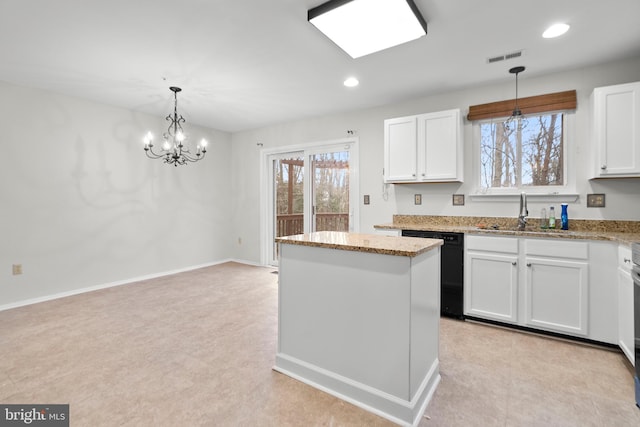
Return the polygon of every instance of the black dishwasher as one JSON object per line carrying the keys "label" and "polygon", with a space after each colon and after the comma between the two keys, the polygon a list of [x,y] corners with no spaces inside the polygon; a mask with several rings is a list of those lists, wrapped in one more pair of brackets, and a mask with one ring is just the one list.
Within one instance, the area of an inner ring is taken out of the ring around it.
{"label": "black dishwasher", "polygon": [[445,242],[441,248],[441,315],[463,319],[463,278],[464,250],[464,233],[411,230],[402,230],[402,236],[441,239]]}

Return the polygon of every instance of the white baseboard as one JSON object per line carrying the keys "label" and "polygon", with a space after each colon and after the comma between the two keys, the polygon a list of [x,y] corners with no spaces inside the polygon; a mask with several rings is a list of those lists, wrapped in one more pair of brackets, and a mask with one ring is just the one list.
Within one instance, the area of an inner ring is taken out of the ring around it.
{"label": "white baseboard", "polygon": [[29,305],[48,301],[66,297],[94,291],[118,286],[130,284],[142,281],[156,278],[190,271],[221,264],[228,262],[235,262],[249,265],[262,266],[262,265],[240,260],[230,259],[221,260],[187,267],[178,269],[145,275],[112,282],[72,290],[14,302],[8,304],[0,305],[0,311],[2,311]]}
{"label": "white baseboard", "polygon": [[277,267],[272,266],[247,260],[238,259],[232,258],[234,259],[228,259],[227,261],[231,262],[235,262],[243,264],[248,265],[259,267],[264,267],[277,269]]}
{"label": "white baseboard", "polygon": [[412,400],[408,401],[314,365],[281,353],[277,353],[274,370],[348,402],[365,410],[405,427],[417,427],[421,420],[423,414],[432,398],[441,379],[439,371],[439,359],[435,359]]}

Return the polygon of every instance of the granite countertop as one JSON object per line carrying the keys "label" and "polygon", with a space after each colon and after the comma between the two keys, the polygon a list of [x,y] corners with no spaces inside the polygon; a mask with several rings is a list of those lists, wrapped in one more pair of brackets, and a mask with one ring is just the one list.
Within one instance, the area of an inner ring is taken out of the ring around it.
{"label": "granite countertop", "polygon": [[541,229],[539,218],[529,218],[527,228],[523,231],[517,230],[517,218],[495,217],[458,217],[414,215],[393,215],[393,223],[375,225],[375,229],[389,229],[400,230],[404,229],[455,232],[480,235],[492,235],[576,239],[612,241],[629,245],[634,242],[640,242],[640,221],[598,220],[569,219],[569,230],[551,229]]}
{"label": "granite countertop", "polygon": [[342,250],[374,253],[388,255],[414,257],[442,245],[444,241],[437,239],[428,239],[409,237],[399,237],[370,234],[328,231],[317,232],[281,237],[275,239],[277,243],[321,247]]}

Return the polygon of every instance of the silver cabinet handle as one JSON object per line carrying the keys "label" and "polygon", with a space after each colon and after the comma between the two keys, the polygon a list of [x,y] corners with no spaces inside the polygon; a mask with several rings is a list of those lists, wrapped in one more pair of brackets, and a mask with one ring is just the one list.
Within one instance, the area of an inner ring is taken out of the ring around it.
{"label": "silver cabinet handle", "polygon": [[624,262],[626,263],[630,263],[632,261],[630,259],[626,258],[624,258]]}
{"label": "silver cabinet handle", "polygon": [[606,165],[602,165],[601,168],[601,170],[603,170],[607,169],[607,166]]}
{"label": "silver cabinet handle", "polygon": [[513,266],[516,266],[517,264],[516,260],[515,262],[514,260],[512,263]]}
{"label": "silver cabinet handle", "polygon": [[530,263],[525,264],[528,266],[526,267],[530,267],[533,265]]}

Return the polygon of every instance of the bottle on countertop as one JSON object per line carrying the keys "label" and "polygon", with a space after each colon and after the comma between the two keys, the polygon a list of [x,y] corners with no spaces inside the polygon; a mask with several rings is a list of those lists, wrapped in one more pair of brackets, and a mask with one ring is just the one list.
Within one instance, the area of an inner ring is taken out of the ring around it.
{"label": "bottle on countertop", "polygon": [[547,217],[547,212],[545,208],[542,208],[541,210],[540,221],[540,228],[542,229],[546,229],[548,228]]}
{"label": "bottle on countertop", "polygon": [[555,219],[556,221],[555,215],[555,211],[553,206],[550,207],[549,218],[549,223],[548,228],[551,229],[555,229]]}
{"label": "bottle on countertop", "polygon": [[561,229],[564,230],[568,230],[569,226],[568,215],[567,208],[568,210],[568,205],[566,204],[561,204]]}

